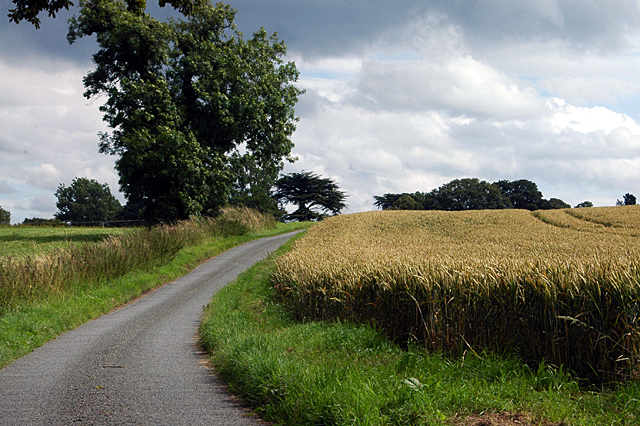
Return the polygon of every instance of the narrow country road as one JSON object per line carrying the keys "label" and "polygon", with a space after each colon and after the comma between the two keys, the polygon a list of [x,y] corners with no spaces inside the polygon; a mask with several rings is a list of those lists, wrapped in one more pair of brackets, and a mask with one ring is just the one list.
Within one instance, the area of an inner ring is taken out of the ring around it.
{"label": "narrow country road", "polygon": [[164,286],[128,305],[62,335],[0,370],[0,425],[168,425],[258,425],[258,421],[248,415],[226,391],[223,385],[207,367],[206,357],[198,351],[196,339],[197,328],[202,311],[214,292],[234,279],[238,274],[266,256],[290,238],[292,233],[253,241],[232,249],[212,259],[189,274]]}

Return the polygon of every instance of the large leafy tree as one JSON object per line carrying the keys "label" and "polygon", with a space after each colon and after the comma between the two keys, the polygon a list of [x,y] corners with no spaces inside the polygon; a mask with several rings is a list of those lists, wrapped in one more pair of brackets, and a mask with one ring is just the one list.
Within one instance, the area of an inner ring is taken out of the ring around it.
{"label": "large leafy tree", "polygon": [[523,179],[514,181],[501,180],[493,184],[499,187],[504,195],[508,197],[514,209],[519,209],[536,210],[543,207],[543,198],[542,194],[538,189],[537,184],[528,180]]}
{"label": "large leafy tree", "polygon": [[103,222],[113,220],[117,217],[122,210],[121,204],[112,194],[109,187],[106,183],[102,184],[93,179],[81,178],[75,178],[68,187],[61,183],[56,192],[58,212],[54,216],[58,219],[63,221],[78,222]]}
{"label": "large leafy tree", "polygon": [[[107,95],[106,103],[101,107],[105,120],[114,131],[101,135],[100,151],[120,157],[116,161],[121,187],[130,204],[142,207],[142,215],[147,219],[174,221],[216,210],[228,201],[232,187],[272,187],[290,154],[293,146],[290,137],[295,129],[294,105],[302,92],[293,85],[299,75],[295,65],[282,60],[287,48],[283,42],[261,30],[246,41],[233,23],[236,11],[223,4],[212,5],[209,1],[193,9],[186,20],[157,21],[145,13],[131,11],[123,0],[80,0],[81,13],[70,21],[69,41],[95,34],[101,50],[93,56],[97,68],[85,77],[86,97]],[[257,182],[244,182],[235,174],[239,162],[251,169]]]}
{"label": "large leafy tree", "polygon": [[[8,18],[10,22],[20,23],[23,19],[32,24],[38,29],[40,26],[40,20],[38,16],[41,12],[47,13],[49,17],[55,18],[56,14],[63,9],[69,10],[75,4],[70,0],[12,0],[15,8],[9,10]],[[159,0],[159,4],[163,7],[168,3],[185,15],[190,15],[194,8],[203,3],[204,0]],[[126,0],[127,6],[130,11],[137,13],[141,13],[146,8],[146,0]]]}
{"label": "large leafy tree", "polygon": [[234,179],[231,189],[230,204],[234,205],[247,207],[276,216],[280,216],[287,213],[281,210],[276,199],[271,196],[271,190],[274,184],[273,175],[260,168],[252,157],[248,155],[242,155],[235,153],[230,159],[231,173]]}
{"label": "large leafy tree", "polygon": [[485,181],[481,181],[476,178],[467,178],[463,179],[456,179],[440,187],[432,192],[439,209],[456,211],[463,210],[498,209],[512,208],[509,198],[503,194],[499,188]]}
{"label": "large leafy tree", "polygon": [[346,196],[345,192],[341,191],[336,183],[331,178],[324,178],[311,172],[291,173],[280,177],[276,183],[276,189],[274,197],[282,203],[290,203],[298,206],[297,210],[292,213],[285,216],[284,220],[312,221],[322,219],[330,213],[334,215],[339,214],[346,206],[345,202]]}

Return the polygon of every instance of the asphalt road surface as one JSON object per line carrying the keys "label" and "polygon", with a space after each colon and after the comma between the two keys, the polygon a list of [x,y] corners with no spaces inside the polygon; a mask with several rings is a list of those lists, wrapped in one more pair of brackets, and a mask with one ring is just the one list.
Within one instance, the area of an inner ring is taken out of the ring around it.
{"label": "asphalt road surface", "polygon": [[206,357],[197,348],[196,333],[202,311],[214,292],[236,278],[238,274],[266,256],[290,238],[292,233],[253,241],[232,249],[210,260],[189,274],[158,289],[130,304],[62,335],[0,370],[0,425],[191,425],[256,425],[260,424],[227,393],[224,386],[207,366]]}

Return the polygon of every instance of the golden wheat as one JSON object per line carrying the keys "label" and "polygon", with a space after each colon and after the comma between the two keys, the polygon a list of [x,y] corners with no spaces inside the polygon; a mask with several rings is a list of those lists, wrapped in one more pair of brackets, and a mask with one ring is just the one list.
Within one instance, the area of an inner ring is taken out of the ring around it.
{"label": "golden wheat", "polygon": [[600,380],[634,374],[639,352],[640,240],[633,235],[640,223],[621,215],[640,210],[619,209],[590,213],[584,221],[563,211],[531,213],[523,210],[454,212],[431,211],[394,211],[372,212],[335,217],[316,225],[277,264],[273,277],[279,295],[289,302],[299,317],[338,318],[371,322],[397,340],[418,339],[434,350],[453,353],[484,349],[515,352],[529,362],[546,361],[567,366],[581,375]]}

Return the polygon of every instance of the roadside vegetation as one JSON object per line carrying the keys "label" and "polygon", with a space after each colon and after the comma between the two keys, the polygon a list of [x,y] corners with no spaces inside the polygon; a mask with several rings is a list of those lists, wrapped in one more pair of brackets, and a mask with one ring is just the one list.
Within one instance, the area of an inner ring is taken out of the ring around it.
{"label": "roadside vegetation", "polygon": [[[203,261],[231,247],[256,238],[303,228],[309,224],[277,224],[271,217],[246,209],[225,209],[222,215],[214,219],[190,220],[171,226],[160,226],[149,229],[128,230],[120,235],[106,235],[96,228],[93,234],[86,227],[80,234],[85,242],[63,243],[54,238],[54,246],[41,250],[37,256],[0,256],[0,368],[59,334],[100,315],[156,287],[183,275]],[[11,227],[13,238],[17,235],[33,236],[29,227]],[[57,233],[63,231],[40,228],[36,235],[62,235]],[[43,241],[48,245],[49,237],[43,236]]]}
{"label": "roadside vegetation", "polygon": [[278,425],[357,425],[530,426],[573,426],[636,425],[640,420],[640,383],[632,381],[601,387],[587,387],[564,369],[544,362],[529,367],[514,357],[469,350],[457,356],[447,356],[439,352],[429,351],[415,342],[403,345],[394,344],[374,327],[345,320],[325,321],[297,320],[286,304],[279,303],[272,282],[274,263],[294,245],[294,251],[313,235],[305,235],[241,275],[238,280],[216,293],[206,311],[200,330],[200,341],[209,352],[216,371],[228,384],[231,391],[240,395],[266,420]]}

